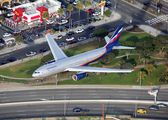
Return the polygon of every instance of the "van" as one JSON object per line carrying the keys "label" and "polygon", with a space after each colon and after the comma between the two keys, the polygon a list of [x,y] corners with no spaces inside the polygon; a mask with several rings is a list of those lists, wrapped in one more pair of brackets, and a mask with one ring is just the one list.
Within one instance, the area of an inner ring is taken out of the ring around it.
{"label": "van", "polygon": [[2,39],[6,42],[10,42],[9,41],[15,42],[15,38],[13,37],[6,37]]}

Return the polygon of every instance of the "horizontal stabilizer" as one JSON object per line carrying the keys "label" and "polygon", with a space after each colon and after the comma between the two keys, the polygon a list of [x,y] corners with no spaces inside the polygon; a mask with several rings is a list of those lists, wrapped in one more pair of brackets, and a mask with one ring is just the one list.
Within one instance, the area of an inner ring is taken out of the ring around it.
{"label": "horizontal stabilizer", "polygon": [[135,49],[135,47],[131,47],[123,46],[115,46],[114,45],[113,50],[116,49]]}
{"label": "horizontal stabilizer", "polygon": [[74,67],[66,69],[66,70],[70,71],[74,71],[87,72],[98,72],[113,73],[128,73],[133,71],[135,70],[125,69],[113,69],[107,68],[93,67],[83,66],[79,66],[81,67]]}

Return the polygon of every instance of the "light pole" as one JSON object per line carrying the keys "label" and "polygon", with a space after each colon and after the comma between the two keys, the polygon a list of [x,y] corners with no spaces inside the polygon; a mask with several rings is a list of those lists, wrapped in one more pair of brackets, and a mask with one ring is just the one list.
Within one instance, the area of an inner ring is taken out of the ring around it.
{"label": "light pole", "polygon": [[73,28],[72,25],[72,20],[74,19],[71,19],[71,30]]}
{"label": "light pole", "polygon": [[141,70],[140,72],[140,89],[141,87]]}
{"label": "light pole", "polygon": [[137,105],[137,98],[136,96],[136,100],[135,109],[135,117],[136,119],[136,115]]}
{"label": "light pole", "polygon": [[116,11],[116,0],[114,0],[115,2],[114,10],[115,9]]}
{"label": "light pole", "polygon": [[101,103],[100,103],[102,106],[102,120],[104,120],[104,106],[107,106],[105,105]]}
{"label": "light pole", "polygon": [[57,73],[56,75],[56,88],[57,86]]}
{"label": "light pole", "polygon": [[64,117],[66,114],[66,104],[65,99],[66,101],[66,95],[64,95]]}

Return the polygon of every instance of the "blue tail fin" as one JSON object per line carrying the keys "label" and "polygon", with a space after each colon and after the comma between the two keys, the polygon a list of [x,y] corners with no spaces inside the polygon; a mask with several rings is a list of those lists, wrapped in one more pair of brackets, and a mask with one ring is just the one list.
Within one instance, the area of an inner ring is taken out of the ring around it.
{"label": "blue tail fin", "polygon": [[117,29],[113,35],[110,39],[109,43],[107,43],[105,47],[110,46],[112,45],[110,44],[115,45],[117,44],[122,31],[123,27],[123,25],[120,25]]}

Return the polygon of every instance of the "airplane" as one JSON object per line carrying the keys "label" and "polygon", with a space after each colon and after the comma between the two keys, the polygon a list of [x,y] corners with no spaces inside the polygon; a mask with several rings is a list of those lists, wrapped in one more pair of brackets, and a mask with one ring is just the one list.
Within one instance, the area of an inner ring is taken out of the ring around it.
{"label": "airplane", "polygon": [[45,34],[45,36],[46,38],[52,53],[54,57],[54,59],[51,63],[51,61],[44,65],[35,70],[35,71],[32,75],[33,77],[38,78],[42,78],[53,75],[59,73],[64,72],[75,71],[80,72],[72,76],[73,81],[77,81],[87,76],[86,72],[96,72],[115,73],[129,73],[135,70],[125,69],[113,69],[107,68],[93,67],[87,66],[88,64],[98,60],[106,55],[115,49],[135,49],[135,47],[132,47],[120,46],[120,43],[118,43],[119,38],[121,34],[123,27],[123,25],[120,25],[116,30],[112,36],[110,39],[107,35],[105,38],[105,40],[107,44],[103,47],[96,49],[83,53],[71,57],[67,57],[66,55],[60,48],[54,40],[50,34],[48,29],[46,36]]}

